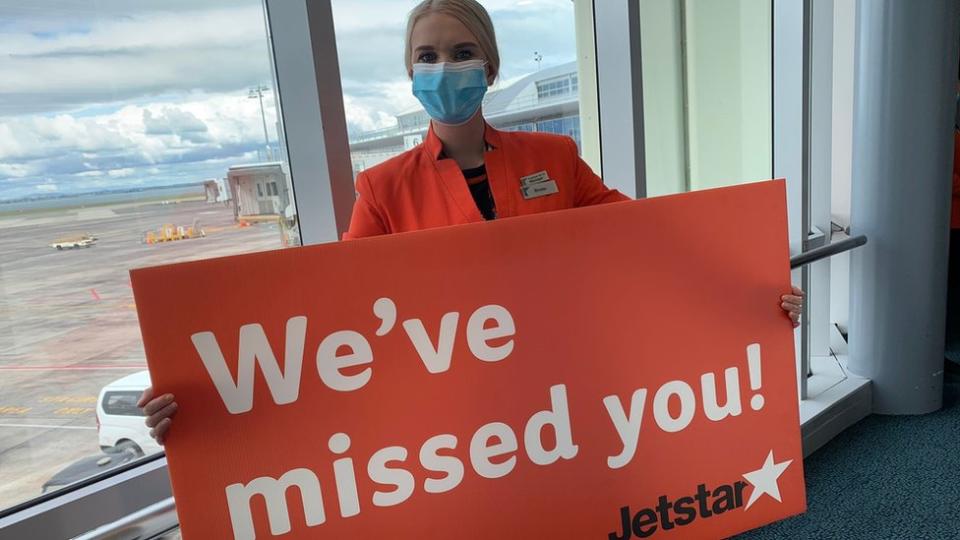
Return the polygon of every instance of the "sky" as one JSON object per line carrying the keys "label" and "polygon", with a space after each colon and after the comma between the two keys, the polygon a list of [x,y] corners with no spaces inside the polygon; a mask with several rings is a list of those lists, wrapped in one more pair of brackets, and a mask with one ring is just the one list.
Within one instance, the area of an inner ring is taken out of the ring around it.
{"label": "sky", "polygon": [[[265,143],[259,101],[248,97],[250,87],[267,86],[263,101],[270,142],[277,145],[277,114],[261,0],[0,0],[0,201],[35,196],[190,183],[225,176],[228,166],[263,160]],[[396,114],[418,108],[403,67],[403,37],[406,15],[417,2],[413,0],[332,0],[348,130],[353,134],[394,124]],[[534,50],[543,56],[543,68],[576,58],[572,0],[484,0],[494,22],[502,57],[501,85],[535,70]]]}

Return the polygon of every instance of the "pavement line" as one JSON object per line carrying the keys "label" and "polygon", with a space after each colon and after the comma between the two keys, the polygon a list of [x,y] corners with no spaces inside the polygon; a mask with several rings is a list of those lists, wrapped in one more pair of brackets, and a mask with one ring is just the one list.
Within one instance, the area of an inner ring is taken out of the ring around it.
{"label": "pavement line", "polygon": [[9,428],[33,428],[56,429],[81,430],[96,430],[96,426],[76,426],[54,425],[32,424],[12,424],[0,423],[0,428],[6,427]]}
{"label": "pavement line", "polygon": [[53,414],[60,415],[81,415],[93,412],[95,410],[91,407],[65,407],[56,410]]}
{"label": "pavement line", "polygon": [[97,370],[116,370],[143,369],[147,368],[146,364],[138,364],[134,365],[37,365],[39,366],[24,365],[0,366],[0,371],[74,371]]}

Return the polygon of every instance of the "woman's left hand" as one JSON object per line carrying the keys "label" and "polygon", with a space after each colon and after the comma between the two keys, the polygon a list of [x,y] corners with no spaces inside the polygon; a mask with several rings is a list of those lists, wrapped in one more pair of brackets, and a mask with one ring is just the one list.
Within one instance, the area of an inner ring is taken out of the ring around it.
{"label": "woman's left hand", "polygon": [[788,315],[793,323],[794,328],[798,327],[800,324],[799,320],[803,309],[803,301],[805,293],[798,286],[792,286],[792,294],[783,295],[781,298],[781,307]]}

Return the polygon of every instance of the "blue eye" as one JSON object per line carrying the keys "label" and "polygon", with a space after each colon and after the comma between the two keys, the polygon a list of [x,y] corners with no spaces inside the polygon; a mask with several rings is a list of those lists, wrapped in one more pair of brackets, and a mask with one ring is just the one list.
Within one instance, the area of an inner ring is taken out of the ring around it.
{"label": "blue eye", "polygon": [[472,59],[473,55],[472,51],[468,50],[462,50],[457,52],[455,56],[455,60],[459,61],[463,61]]}
{"label": "blue eye", "polygon": [[418,63],[432,63],[436,62],[437,56],[434,52],[426,52],[421,54],[418,58]]}

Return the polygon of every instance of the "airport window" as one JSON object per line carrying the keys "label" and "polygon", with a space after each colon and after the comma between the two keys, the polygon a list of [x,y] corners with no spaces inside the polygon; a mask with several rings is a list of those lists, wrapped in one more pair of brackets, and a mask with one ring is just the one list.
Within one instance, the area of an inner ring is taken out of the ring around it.
{"label": "airport window", "polygon": [[563,118],[548,120],[537,122],[537,131],[557,134],[567,136],[573,139],[579,147],[581,143],[580,130],[580,123],[578,117]]}
{"label": "airport window", "polygon": [[647,191],[648,197],[767,179],[773,177],[772,86],[772,9],[770,0],[733,0],[729,3],[703,1],[685,2],[663,2],[655,0],[640,0],[640,14],[643,86],[644,133]]}
{"label": "airport window", "polygon": [[[0,379],[0,511],[87,475],[100,473],[97,463],[118,452],[140,456],[161,451],[150,437],[135,401],[149,382],[128,271],[132,268],[267,250],[298,244],[299,236],[282,129],[261,0],[170,2],[158,0],[83,3],[39,0],[26,5],[8,2],[0,4],[0,40],[6,45],[0,63],[4,84],[0,90]],[[271,204],[259,202],[264,177],[270,178]]]}
{"label": "airport window", "polygon": [[[405,18],[415,2],[381,2],[374,11],[364,2],[333,0],[332,4],[337,30],[337,44],[353,170],[365,170],[413,147],[424,138],[429,126],[429,118],[413,94],[403,61]],[[572,117],[579,123],[579,102],[577,94],[577,38],[573,3],[568,0],[542,0],[519,6],[511,0],[484,0],[483,4],[490,14],[497,35],[501,62],[498,80],[488,90],[483,106],[485,119],[495,128],[509,130],[519,122],[525,131],[534,131],[537,119],[554,116]],[[541,103],[545,91],[551,96],[570,96],[565,100],[551,99]],[[565,131],[578,133],[579,128]]]}
{"label": "airport window", "polygon": [[538,98],[543,99],[562,96],[571,94],[574,90],[572,88],[570,76],[566,76],[560,79],[537,83]]}

